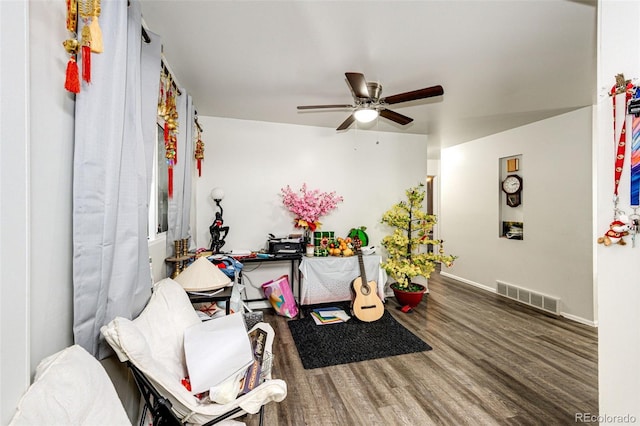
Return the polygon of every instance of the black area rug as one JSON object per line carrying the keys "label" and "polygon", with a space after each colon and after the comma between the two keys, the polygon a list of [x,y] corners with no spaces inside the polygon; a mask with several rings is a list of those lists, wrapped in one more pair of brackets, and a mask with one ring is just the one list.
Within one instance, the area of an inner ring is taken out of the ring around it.
{"label": "black area rug", "polygon": [[[392,315],[385,310],[384,315],[379,320],[372,322],[363,322],[354,317],[344,323],[321,325],[316,325],[309,312],[317,306],[304,307],[305,314],[304,318],[287,322],[291,332],[304,368],[311,369],[381,358],[398,355],[431,350],[430,346],[412,333],[394,319]],[[349,304],[333,303],[318,306],[335,306],[343,309],[349,314]]]}

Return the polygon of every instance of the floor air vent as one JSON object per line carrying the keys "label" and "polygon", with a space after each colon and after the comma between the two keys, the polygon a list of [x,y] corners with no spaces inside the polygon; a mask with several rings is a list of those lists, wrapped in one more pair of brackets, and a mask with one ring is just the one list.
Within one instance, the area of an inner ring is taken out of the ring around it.
{"label": "floor air vent", "polygon": [[536,293],[526,289],[520,288],[497,280],[497,293],[501,295],[528,305],[551,313],[555,315],[559,315],[559,299],[545,295]]}

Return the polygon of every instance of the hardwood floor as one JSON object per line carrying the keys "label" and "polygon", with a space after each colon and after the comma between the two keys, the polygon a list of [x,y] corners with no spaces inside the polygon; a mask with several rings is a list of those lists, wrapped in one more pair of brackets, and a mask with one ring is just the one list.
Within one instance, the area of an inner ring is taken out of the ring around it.
{"label": "hardwood floor", "polygon": [[[273,376],[287,381],[288,394],[284,402],[266,405],[264,425],[552,425],[575,424],[576,413],[598,414],[597,365],[597,329],[560,318],[554,318],[491,293],[442,277],[436,271],[429,280],[430,295],[410,314],[401,313],[393,296],[384,306],[402,324],[433,347],[432,351],[309,370],[303,369],[285,319],[265,310],[264,317],[275,329]],[[240,419],[250,426],[258,425],[259,415],[251,415]]]}

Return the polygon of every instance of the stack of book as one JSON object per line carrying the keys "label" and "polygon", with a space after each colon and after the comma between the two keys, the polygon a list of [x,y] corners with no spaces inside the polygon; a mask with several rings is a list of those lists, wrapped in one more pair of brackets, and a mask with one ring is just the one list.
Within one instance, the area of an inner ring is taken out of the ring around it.
{"label": "stack of book", "polygon": [[317,325],[322,325],[338,323],[349,321],[350,317],[343,309],[336,307],[326,307],[324,308],[317,308],[312,310],[311,315],[313,319]]}

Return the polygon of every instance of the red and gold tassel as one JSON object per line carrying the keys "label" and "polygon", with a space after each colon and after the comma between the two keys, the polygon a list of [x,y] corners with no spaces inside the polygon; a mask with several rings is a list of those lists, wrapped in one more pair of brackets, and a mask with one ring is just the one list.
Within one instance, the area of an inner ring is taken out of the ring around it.
{"label": "red and gold tassel", "polygon": [[168,172],[168,197],[172,199],[174,190],[174,179],[173,170],[177,160],[177,136],[176,138],[178,116],[175,103],[175,97],[171,88],[171,80],[169,75],[163,72],[160,82],[160,90],[158,102],[158,116],[164,120],[164,128],[163,128],[165,147],[165,157],[167,162]]}
{"label": "red and gold tassel", "polygon": [[82,78],[85,82],[90,83],[91,81],[91,34],[90,29],[88,25],[84,25],[82,31]]}
{"label": "red and gold tassel", "polygon": [[77,7],[77,0],[66,0],[66,29],[73,35],[71,39],[65,40],[62,44],[69,55],[69,59],[66,70],[65,82],[64,86],[66,90],[76,94],[80,92],[80,83],[77,63],[76,60],[78,51],[79,43],[76,38],[77,20],[77,16],[78,12]]}
{"label": "red and gold tassel", "polygon": [[80,84],[78,68],[76,60],[76,56],[78,48],[78,41],[75,39],[68,39],[62,43],[66,51],[70,55],[66,70],[65,89],[71,92],[76,94],[80,92]]}

